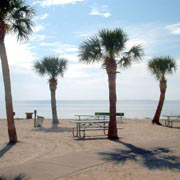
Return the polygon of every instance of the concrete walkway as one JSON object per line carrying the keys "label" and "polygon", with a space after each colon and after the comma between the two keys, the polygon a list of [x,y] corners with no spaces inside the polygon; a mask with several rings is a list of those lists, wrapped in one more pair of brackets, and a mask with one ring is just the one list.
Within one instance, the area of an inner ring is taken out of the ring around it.
{"label": "concrete walkway", "polygon": [[67,175],[73,174],[75,173],[91,167],[100,165],[109,162],[103,155],[108,153],[117,152],[117,150],[132,150],[132,148],[139,151],[138,153],[146,153],[147,149],[147,156],[149,151],[158,148],[169,148],[177,146],[180,146],[180,137],[171,137],[169,138],[161,139],[160,141],[156,141],[148,142],[145,144],[138,144],[134,145],[119,141],[112,147],[107,147],[107,151],[95,152],[91,151],[85,152],[77,152],[69,154],[62,156],[45,159],[34,160],[18,166],[3,168],[0,169],[0,180],[59,180],[63,177]]}

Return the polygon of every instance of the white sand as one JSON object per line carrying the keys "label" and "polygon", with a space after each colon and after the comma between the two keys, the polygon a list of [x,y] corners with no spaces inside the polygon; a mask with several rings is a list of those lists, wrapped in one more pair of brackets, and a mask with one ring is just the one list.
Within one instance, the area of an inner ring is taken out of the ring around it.
{"label": "white sand", "polygon": [[[11,166],[23,163],[34,159],[38,157],[38,159],[56,156],[59,156],[73,152],[90,150],[97,151],[105,149],[115,144],[115,142],[110,141],[104,136],[99,136],[104,134],[101,132],[86,132],[90,137],[96,139],[92,140],[78,141],[73,139],[71,128],[75,125],[69,121],[71,120],[61,120],[61,122],[58,129],[52,131],[50,119],[45,121],[42,128],[37,129],[33,128],[33,120],[16,120],[16,125],[19,143],[18,143],[6,152],[4,153],[3,149],[7,145],[8,139],[6,121],[0,119],[0,168],[2,167]],[[72,180],[95,179],[99,180],[134,179],[149,179],[147,180],[155,179],[161,180],[168,179],[180,179],[180,169],[151,169],[144,166],[140,159],[139,161],[128,160],[123,163],[115,163],[111,162],[97,167],[91,168],[73,175],[63,178],[67,180],[74,179]],[[123,128],[119,130],[119,136],[122,141],[128,143],[135,145],[151,142],[152,143],[158,139],[162,139],[170,137],[179,136],[180,138],[180,129],[176,128],[169,128],[153,125],[152,125],[150,120],[142,120],[134,119],[128,120],[126,119],[124,124],[118,124],[118,127]],[[168,155],[172,155],[176,157],[180,156],[180,147],[172,147]]]}

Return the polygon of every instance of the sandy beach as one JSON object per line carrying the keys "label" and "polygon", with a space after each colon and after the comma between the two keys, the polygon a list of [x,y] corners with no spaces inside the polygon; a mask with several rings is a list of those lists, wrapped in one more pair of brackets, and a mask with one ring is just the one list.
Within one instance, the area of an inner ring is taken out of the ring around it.
{"label": "sandy beach", "polygon": [[[0,168],[8,167],[28,162],[36,159],[40,159],[58,156],[62,156],[66,154],[76,152],[84,151],[106,152],[107,147],[117,146],[117,142],[110,141],[104,136],[102,132],[88,132],[86,140],[78,140],[72,137],[72,128],[75,125],[69,120],[60,120],[59,128],[55,129],[51,129],[51,120],[45,120],[42,128],[33,128],[33,120],[16,120],[16,125],[19,143],[9,148],[7,145],[8,139],[6,121],[0,119]],[[161,152],[159,156],[160,159],[165,158],[167,161],[169,156],[174,158],[169,159],[173,164],[177,163],[177,168],[169,168],[169,165],[165,168],[151,168],[143,164],[142,161],[143,156],[138,156],[136,160],[132,158],[126,158],[128,159],[122,162],[110,161],[100,166],[90,168],[63,178],[67,180],[73,179],[74,180],[92,179],[105,180],[111,179],[115,180],[120,178],[123,179],[163,179],[180,179],[180,148],[175,146],[168,148],[168,152]],[[120,141],[134,146],[135,147],[141,147],[141,144],[152,144],[158,141],[174,137],[180,137],[180,130],[177,123],[177,128],[168,128],[164,126],[158,126],[152,125],[150,120],[146,119],[125,119],[122,123],[118,123]],[[128,157],[128,153],[125,155]]]}

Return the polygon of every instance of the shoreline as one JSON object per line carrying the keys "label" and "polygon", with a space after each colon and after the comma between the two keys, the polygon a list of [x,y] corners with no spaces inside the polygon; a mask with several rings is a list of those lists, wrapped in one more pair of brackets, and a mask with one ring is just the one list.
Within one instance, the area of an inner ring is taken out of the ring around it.
{"label": "shoreline", "polygon": [[[143,120],[147,119],[148,120],[153,119],[151,118],[146,117],[142,118],[130,118],[126,117],[128,118],[122,118],[125,120],[137,120],[135,119],[139,120]],[[58,118],[58,120],[72,120],[70,119],[75,120],[76,120],[79,118]],[[33,119],[19,118],[14,118],[14,120],[35,120],[32,118]],[[53,120],[50,118],[45,118],[45,120]],[[0,120],[6,120],[6,118],[0,118]]]}
{"label": "shoreline", "polygon": [[[144,119],[148,120],[152,120],[153,119],[153,115],[152,117],[126,117],[128,116],[122,118],[125,120],[127,119],[131,120],[135,119],[144,120]],[[76,120],[79,118],[77,117],[73,116],[75,117],[63,117],[61,118],[62,117],[59,118],[58,116],[58,120],[68,120],[73,119],[71,120]],[[34,118],[34,117],[31,119],[26,119],[26,117],[15,117],[14,120],[33,120]],[[164,114],[160,117],[160,121],[161,120],[167,119],[166,118],[162,116],[166,115],[170,115],[168,114]],[[52,120],[51,116],[50,118],[42,115],[41,115],[42,116],[47,120]],[[0,120],[4,120],[8,118],[5,117],[0,117]],[[177,116],[180,114],[175,113],[177,114],[170,114],[173,115]],[[89,113],[88,115],[90,115]],[[118,118],[117,119],[118,121]]]}
{"label": "shoreline", "polygon": [[[59,119],[75,119],[74,115],[79,114],[84,115],[82,114],[92,115],[96,112],[109,112],[109,106],[108,101],[87,101],[83,100],[85,101],[58,101],[57,104],[57,111]],[[149,118],[153,118],[154,115],[157,107],[157,103],[153,101],[145,101],[147,100],[142,101],[134,100],[129,101],[127,100],[123,100],[125,101],[121,101],[117,102],[117,112],[122,112],[125,114],[125,118],[130,118],[134,119],[135,118],[142,119]],[[15,118],[24,118],[26,117],[25,113],[28,112],[34,112],[34,110],[37,110],[37,114],[44,117],[48,119],[52,118],[51,106],[49,102],[47,103],[43,101],[42,102],[34,101],[26,102],[28,101],[21,102],[21,101],[18,103],[14,102],[14,106]],[[169,114],[179,114],[180,101],[165,101],[164,107],[163,108],[162,115]],[[6,114],[5,105],[0,104],[1,112],[0,110],[0,115],[1,119],[6,118]]]}

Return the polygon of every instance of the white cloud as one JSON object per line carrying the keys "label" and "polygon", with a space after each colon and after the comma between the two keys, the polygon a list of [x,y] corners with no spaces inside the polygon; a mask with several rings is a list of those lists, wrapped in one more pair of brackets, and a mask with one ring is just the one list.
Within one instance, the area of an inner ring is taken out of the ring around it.
{"label": "white cloud", "polygon": [[[158,26],[154,24],[143,24],[145,25],[140,25],[137,27],[130,26],[126,27],[126,31],[124,32],[127,32],[128,36],[127,48],[129,48],[135,45],[141,44],[144,50],[146,55],[150,54],[154,53],[153,54],[157,53],[158,54],[160,50],[157,48],[163,39],[165,39],[165,37],[163,31],[163,26],[160,25]],[[152,26],[156,26],[155,28]]]}
{"label": "white cloud", "polygon": [[67,59],[68,59],[69,62],[78,62],[79,60],[78,55],[76,54],[63,54],[59,56]]}
{"label": "white cloud", "polygon": [[[82,87],[84,87],[91,91],[90,89],[91,89],[93,85],[96,89],[96,87],[101,87],[100,83],[104,82],[104,78],[106,80],[107,77],[106,72],[102,67],[102,63],[97,63],[89,64],[81,62],[79,60],[78,56],[75,56],[75,57],[77,61],[73,63],[68,63],[68,67],[64,77],[67,81],[74,82],[76,81],[76,85]],[[74,83],[70,83],[73,85],[74,85]],[[91,88],[89,88],[90,86]],[[88,91],[87,93],[89,93]]]}
{"label": "white cloud", "polygon": [[95,5],[96,6],[92,7],[91,12],[89,14],[91,15],[102,16],[106,18],[110,17],[111,15],[110,11],[109,13],[108,10],[108,6],[105,5],[97,7],[99,6]]}
{"label": "white cloud", "polygon": [[44,14],[36,17],[36,20],[42,20],[47,19],[48,15],[47,13]]}
{"label": "white cloud", "polygon": [[32,63],[36,58],[36,54],[32,52],[33,48],[30,44],[26,43],[22,43],[18,42],[17,41],[16,37],[12,35],[7,35],[5,39],[6,50],[7,50],[8,61],[11,67],[13,67],[12,70],[18,72],[18,73],[21,72],[25,73],[30,70],[32,69]]}
{"label": "white cloud", "polygon": [[73,53],[78,51],[78,48],[76,46],[68,44],[64,44],[60,42],[47,43],[43,42],[45,43],[40,43],[41,46],[50,47],[52,51],[53,51],[60,54],[70,53],[74,52]]}
{"label": "white cloud", "polygon": [[36,1],[32,3],[33,6],[41,3],[41,1]]}
{"label": "white cloud", "polygon": [[127,45],[126,45],[128,50],[129,49],[133,46],[136,45],[142,45],[143,48],[147,47],[147,43],[148,43],[145,39],[141,39],[135,38],[133,39],[131,39],[127,41]]}
{"label": "white cloud", "polygon": [[78,2],[82,2],[86,0],[43,0],[41,1],[37,1],[36,4],[40,4],[43,6],[60,5],[71,4],[74,4]]}
{"label": "white cloud", "polygon": [[177,24],[173,24],[165,27],[167,28],[165,29],[168,29],[170,32],[171,33],[175,35],[180,35],[180,23],[175,23]]}
{"label": "white cloud", "polygon": [[35,34],[29,39],[32,41],[43,41],[48,37],[45,35]]}
{"label": "white cloud", "polygon": [[[80,79],[89,78],[94,78],[94,80],[98,78],[98,76],[101,77],[101,72],[104,71],[101,67],[101,63],[88,64],[80,62],[79,59],[78,54],[70,54],[66,53],[68,54],[63,54],[59,56],[65,58],[68,60],[68,66],[66,74],[65,72],[65,77],[70,78],[82,78]],[[93,72],[96,71],[96,73]]]}
{"label": "white cloud", "polygon": [[55,37],[50,35],[40,34],[35,33],[33,34],[32,35],[29,40],[31,41],[29,42],[43,42],[48,39],[54,39]]}
{"label": "white cloud", "polygon": [[33,29],[33,32],[37,33],[35,32],[40,32],[40,31],[44,30],[44,26],[39,24],[40,25],[36,25]]}
{"label": "white cloud", "polygon": [[78,32],[75,32],[73,33],[81,37],[88,37],[92,34],[90,33]]}
{"label": "white cloud", "polygon": [[[69,78],[81,78],[83,79],[88,77],[89,78],[95,77],[93,78],[95,79],[97,78],[100,73],[101,75],[101,65],[96,63],[97,64],[84,64],[80,62],[79,62],[75,64],[69,64],[68,69],[68,70],[65,76]],[[94,70],[98,70],[98,73],[93,73]],[[99,77],[101,77],[100,75]]]}

